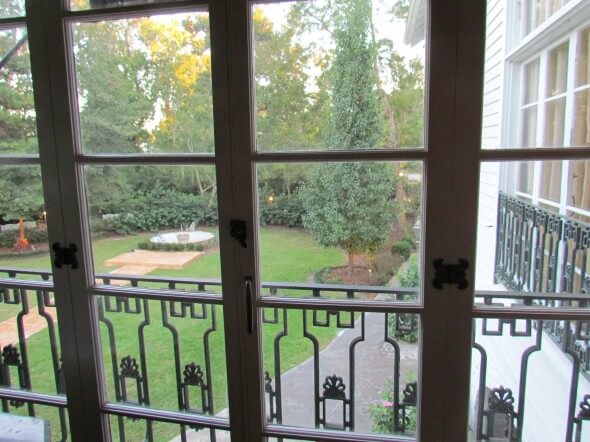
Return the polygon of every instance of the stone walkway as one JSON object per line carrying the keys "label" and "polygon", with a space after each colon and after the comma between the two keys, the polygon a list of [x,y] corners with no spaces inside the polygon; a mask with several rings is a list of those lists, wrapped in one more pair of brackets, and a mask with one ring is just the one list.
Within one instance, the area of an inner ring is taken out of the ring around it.
{"label": "stone walkway", "polygon": [[[394,349],[383,341],[384,327],[384,315],[377,313],[365,313],[365,340],[356,346],[356,371],[355,432],[371,432],[372,425],[368,408],[373,404],[381,402],[387,378],[393,378]],[[282,374],[282,391],[283,423],[289,425],[314,428],[313,358],[309,358],[299,365]],[[343,378],[348,396],[350,386],[349,365],[349,347],[352,340],[360,335],[361,322],[357,319],[355,328],[340,332],[326,348],[320,352],[320,386],[326,377],[335,374]],[[400,392],[404,387],[406,382],[415,380],[418,368],[418,345],[400,342]],[[187,441],[192,442],[202,442],[209,441],[209,430],[187,432]],[[328,420],[335,422],[342,418],[342,407],[338,406],[328,407]],[[221,442],[229,441],[222,436],[216,439]],[[170,442],[180,442],[179,435]],[[223,410],[219,415],[227,415],[227,411]]]}

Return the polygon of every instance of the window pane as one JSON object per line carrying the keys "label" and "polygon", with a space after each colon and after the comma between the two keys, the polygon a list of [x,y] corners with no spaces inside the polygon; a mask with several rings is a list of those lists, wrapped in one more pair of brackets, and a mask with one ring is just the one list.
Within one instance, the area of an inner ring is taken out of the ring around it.
{"label": "window pane", "polygon": [[580,86],[590,84],[590,28],[589,28],[579,32],[579,39],[576,56],[577,75],[576,76],[576,86]]}
{"label": "window pane", "polygon": [[19,17],[25,15],[25,0],[2,0],[0,3],[0,18]]}
{"label": "window pane", "polygon": [[548,162],[543,162],[541,169],[541,178],[540,197],[546,199],[557,202],[560,198],[561,186],[561,161],[550,161]]}
{"label": "window pane", "polygon": [[0,154],[30,154],[38,152],[37,135],[35,112],[27,33],[23,27],[0,31],[0,56],[5,64],[0,69]]}
{"label": "window pane", "polygon": [[[163,410],[178,411],[207,416],[228,417],[227,402],[227,384],[223,310],[220,305],[192,302],[159,301],[115,296],[98,296],[96,300],[97,321],[99,326],[103,359],[103,374],[107,401]],[[126,429],[136,436],[128,440],[144,440],[138,435],[147,430],[145,423],[127,422]],[[150,440],[170,440],[180,432],[174,433],[164,432]]]}
{"label": "window pane", "polygon": [[581,160],[577,161],[569,161],[569,185],[568,204],[574,207],[583,209],[590,212],[590,160]]}
{"label": "window pane", "polygon": [[422,166],[420,162],[402,162],[396,163],[361,162],[357,163],[311,164],[271,164],[257,166],[258,186],[260,257],[260,267],[264,295],[417,301],[420,282],[420,230],[422,187]]}
{"label": "window pane", "polygon": [[561,98],[547,102],[546,107],[546,112],[544,132],[544,146],[558,147],[564,145],[564,134],[565,112],[565,108],[566,98]]}
{"label": "window pane", "polygon": [[581,147],[584,146],[590,146],[590,90],[586,90],[575,94],[575,113],[573,125],[572,140],[572,145]]}
{"label": "window pane", "polygon": [[267,151],[422,147],[424,143],[424,69],[425,51],[424,38],[425,6],[422,2],[408,9],[393,1],[378,2],[370,0],[334,3],[322,0],[306,2],[278,2],[254,5],[252,14],[254,63],[256,134],[257,149]]}
{"label": "window pane", "polygon": [[111,440],[120,442],[129,441],[146,441],[150,440],[157,441],[182,442],[180,441],[203,442],[230,442],[231,440],[229,431],[225,431],[206,428],[207,427],[194,429],[187,425],[182,425],[159,421],[152,421],[136,419],[113,415],[108,415],[108,420],[110,424]]}
{"label": "window pane", "polygon": [[533,190],[534,164],[533,162],[520,162],[519,167],[518,184],[517,191],[528,194],[532,194]]}
{"label": "window pane", "polygon": [[536,140],[537,122],[537,106],[534,106],[527,108],[522,111],[522,124],[521,128],[522,146],[525,147],[535,147],[537,144]]}
{"label": "window pane", "polygon": [[[583,307],[590,290],[590,262],[587,258],[590,246],[587,240],[590,230],[590,211],[580,207],[582,201],[587,202],[590,174],[586,173],[590,160],[566,161],[535,161],[527,171],[533,174],[532,194],[527,199],[515,191],[525,162],[487,162],[482,164],[479,197],[478,234],[476,261],[476,303],[488,303],[525,308],[529,305],[548,308]],[[569,171],[569,178],[560,175],[562,170]],[[482,295],[483,291],[488,291],[488,297]]]}
{"label": "window pane", "polygon": [[[549,320],[544,321],[492,319],[476,319],[472,360],[469,431],[471,440],[495,440],[550,441],[565,440],[588,441],[590,436],[590,427],[586,419],[578,419],[585,414],[590,402],[590,382],[587,377],[590,357],[588,345],[588,322]],[[580,438],[572,437],[579,431]],[[573,370],[578,366],[579,372]]]}
{"label": "window pane", "polygon": [[89,153],[144,154],[159,153],[212,153],[214,149],[213,136],[211,73],[208,15],[204,13],[180,13],[130,19],[73,24],[74,44],[78,89],[82,149]]}
{"label": "window pane", "polygon": [[301,427],[372,433],[404,435],[414,441],[418,425],[417,400],[419,388],[420,356],[420,315],[393,313],[363,313],[314,311],[291,309],[265,309],[262,316],[263,358],[266,418],[268,422]]}
{"label": "window pane", "polygon": [[[50,263],[46,221],[52,217],[45,206],[42,192],[41,173],[39,166],[0,166],[0,268],[31,269],[49,269]],[[19,278],[27,278],[26,275],[19,275]]]}
{"label": "window pane", "polygon": [[[155,276],[200,279],[220,279],[220,264],[218,244],[217,205],[214,166],[86,166],[87,201],[90,218],[94,265],[95,270],[100,276],[101,281],[107,284],[129,284],[129,277]],[[167,282],[162,282],[154,287],[167,288]],[[209,287],[218,294],[218,285]]]}
{"label": "window pane", "polygon": [[69,8],[72,10],[97,9],[103,8],[116,7],[137,5],[159,3],[164,3],[169,2],[174,0],[69,0]]}
{"label": "window pane", "polygon": [[552,96],[565,92],[567,85],[568,57],[569,45],[566,43],[550,51],[549,56],[548,78],[547,91],[546,96]]}
{"label": "window pane", "polygon": [[539,92],[538,90],[539,86],[539,61],[538,59],[530,63],[525,66],[524,83],[523,87],[525,91],[524,102],[523,104],[526,104],[537,101]]}

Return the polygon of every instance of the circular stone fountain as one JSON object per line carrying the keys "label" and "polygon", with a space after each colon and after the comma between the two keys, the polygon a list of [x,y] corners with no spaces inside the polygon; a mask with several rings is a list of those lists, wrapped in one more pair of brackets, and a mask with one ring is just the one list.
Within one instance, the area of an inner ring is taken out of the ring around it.
{"label": "circular stone fountain", "polygon": [[154,236],[150,238],[150,242],[154,243],[163,244],[184,244],[204,242],[211,239],[215,236],[211,233],[203,231],[180,231],[178,232],[163,233]]}

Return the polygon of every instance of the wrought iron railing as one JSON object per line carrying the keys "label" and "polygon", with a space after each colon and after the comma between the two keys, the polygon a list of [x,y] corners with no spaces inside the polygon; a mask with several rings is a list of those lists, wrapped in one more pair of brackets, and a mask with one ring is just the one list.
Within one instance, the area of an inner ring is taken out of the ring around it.
{"label": "wrought iron railing", "polygon": [[[150,373],[146,353],[145,327],[159,321],[172,335],[171,356],[177,395],[177,411],[212,416],[220,411],[214,400],[216,388],[211,364],[212,348],[210,338],[215,333],[222,333],[218,324],[221,295],[221,281],[210,279],[169,278],[112,274],[97,275],[97,283],[114,287],[95,297],[99,321],[104,327],[105,369],[109,370],[110,389],[116,402],[147,407],[157,407],[152,396],[152,384],[162,382]],[[282,373],[280,362],[280,340],[289,335],[287,315],[298,316],[303,323],[304,335],[312,344],[315,418],[310,424],[318,428],[355,430],[355,347],[364,341],[366,313],[288,308],[264,308],[262,314],[262,323],[276,326],[280,329],[274,337],[274,357],[265,374],[264,384],[267,397],[267,421],[274,423],[283,423],[283,401],[280,375],[271,380],[270,373]],[[392,347],[394,359],[391,369],[392,389],[392,427],[396,433],[414,433],[406,427],[417,404],[417,382],[401,384],[399,336],[418,334],[418,324],[416,315],[385,313],[383,343]],[[29,310],[29,298],[35,295],[40,315],[47,305],[53,306],[51,274],[45,271],[0,269],[0,301],[16,307],[14,320],[21,325]],[[383,294],[392,299],[417,298],[418,289],[396,289],[372,286],[353,286],[328,284],[262,283],[263,294],[273,296],[301,296],[355,299],[360,296]],[[35,390],[29,380],[31,368],[27,360],[28,338],[24,332],[18,334],[18,342],[3,345],[4,354],[0,361],[0,373],[9,373],[8,367],[17,367],[20,379],[16,380],[8,374],[0,378],[0,395],[4,411],[9,412],[12,407],[20,407],[24,402],[9,400],[12,389]],[[320,344],[312,329],[317,327],[338,330],[354,329],[361,334],[351,342],[348,351],[350,355],[348,367],[341,367],[346,373],[334,373],[320,380]],[[209,322],[199,339],[202,343],[203,354],[195,360],[185,359],[179,344],[179,331],[172,321],[179,318]],[[143,289],[156,288],[200,294],[199,300],[182,301],[166,298],[166,293],[156,300],[115,293],[122,283],[125,287]],[[132,340],[137,340],[138,354],[120,352],[121,341],[112,314],[136,318],[137,330]],[[56,326],[53,315],[45,315],[49,332],[49,345],[55,360],[60,361],[58,340],[54,332]],[[341,403],[343,410],[341,422],[330,422],[326,417],[327,401]],[[57,395],[65,392],[60,362],[54,373]],[[125,430],[127,418],[120,415],[115,417],[118,422],[118,435],[121,440],[130,440]],[[147,440],[154,440],[153,420],[145,421],[144,435]],[[186,440],[188,429],[203,430],[202,425],[181,425],[181,440]],[[62,441],[68,437],[65,414],[61,424]],[[35,414],[33,404],[28,404],[31,416]],[[209,438],[215,440],[215,430],[211,428]],[[43,284],[42,288],[34,290],[35,284]],[[210,300],[203,300],[202,294],[207,294]]]}
{"label": "wrought iron railing", "polygon": [[[220,405],[215,402],[215,377],[211,363],[213,349],[209,340],[213,333],[222,333],[217,320],[220,313],[221,281],[104,274],[97,277],[98,283],[108,285],[122,280],[128,287],[147,288],[158,287],[190,293],[209,293],[210,301],[202,299],[182,301],[161,297],[154,301],[126,294],[118,294],[115,286],[96,297],[98,318],[104,327],[105,368],[111,373],[106,378],[116,403],[158,408],[157,398],[153,398],[152,387],[162,382],[149,371],[144,332],[147,325],[160,322],[171,334],[171,378],[175,379],[176,405],[172,411],[181,411],[186,415],[213,416],[220,411]],[[416,410],[418,382],[403,383],[400,374],[400,337],[415,334],[419,328],[417,315],[396,313],[362,313],[283,307],[262,309],[262,323],[277,328],[272,338],[273,356],[267,363],[264,384],[267,406],[267,420],[271,423],[284,423],[285,401],[281,375],[281,340],[290,334],[290,321],[301,321],[303,334],[311,344],[313,403],[301,405],[313,408],[314,419],[309,425],[327,429],[358,430],[355,411],[358,400],[355,382],[356,361],[355,352],[364,339],[367,323],[382,314],[382,342],[392,349],[391,379],[392,399],[392,428],[395,433],[412,435],[413,429],[407,426]],[[516,398],[511,390],[500,385],[488,389],[485,376],[486,353],[484,347],[475,343],[474,347],[481,353],[480,392],[477,407],[477,438],[484,441],[497,436],[501,440],[518,441],[522,434],[526,382],[522,382]],[[52,286],[49,272],[23,271],[12,269],[0,269],[0,301],[16,309],[15,321],[20,325],[31,308],[31,298],[36,300],[36,308],[46,321],[48,329],[56,330],[53,316],[42,314],[48,308],[53,308]],[[34,404],[12,399],[20,391],[36,391],[27,358],[28,337],[19,331],[18,342],[3,344],[0,372],[13,371],[18,377],[1,375],[0,395],[4,412],[27,404],[30,414],[35,415]],[[262,283],[263,294],[277,296],[290,295],[318,297],[332,296],[337,292],[347,299],[379,293],[393,299],[405,299],[417,296],[417,289],[314,284]],[[335,331],[353,329],[357,333],[348,346],[348,364],[320,378],[320,343],[313,331],[319,327],[333,327]],[[207,321],[204,330],[198,338],[202,344],[202,354],[188,359],[179,344],[180,332],[172,321],[181,318],[194,321]],[[513,338],[526,337],[537,339],[550,332],[544,321],[527,321],[525,329],[518,329],[513,321],[499,321],[497,328],[488,327],[483,319],[481,335],[502,335],[507,325]],[[567,430],[571,440],[581,440],[583,423],[590,420],[587,394],[580,403],[576,398],[576,391],[572,386],[569,404]],[[158,440],[153,431],[153,420],[124,417],[125,413],[119,410],[117,416],[120,440],[133,438],[125,432],[126,425],[142,423],[145,440]],[[53,331],[47,337],[53,360],[55,395],[62,398],[64,387],[58,341]],[[132,337],[116,335],[116,327],[109,315],[120,315],[137,318],[137,328]],[[575,331],[568,336],[588,345],[588,326],[582,321],[572,321],[563,327]],[[205,423],[180,425],[181,440],[187,440],[189,428],[210,432],[209,438],[215,441],[215,430],[205,430]],[[339,403],[343,411],[337,423],[326,418],[326,402]],[[520,365],[525,380],[529,356],[541,347],[536,340],[534,346],[525,351]],[[134,340],[139,353],[120,352],[121,338]],[[65,412],[65,399],[59,408],[62,441],[68,434]],[[587,362],[574,350],[570,350],[571,357],[577,358],[579,371],[587,369]],[[32,281],[17,278],[37,279]]]}
{"label": "wrought iron railing", "polygon": [[[587,307],[590,300],[590,276],[587,272],[590,243],[590,225],[534,206],[527,202],[501,192],[498,201],[498,209],[494,282],[507,288],[510,293],[478,292],[487,304],[496,299],[525,304],[557,308],[562,307]],[[481,356],[481,370],[479,406],[481,411],[477,424],[478,441],[501,435],[502,440],[521,441],[523,428],[526,376],[529,357],[540,349],[543,335],[547,336],[557,343],[563,352],[571,357],[572,369],[566,441],[581,440],[582,423],[590,419],[588,403],[590,396],[586,395],[581,402],[575,403],[580,374],[590,380],[590,321],[547,320],[541,321],[526,321],[525,330],[516,330],[516,320],[498,320],[498,329],[490,330],[487,326],[487,320],[483,318],[481,336],[504,336],[504,325],[509,326],[509,334],[511,338],[535,337],[535,344],[525,350],[521,358],[521,371],[518,397],[514,397],[512,391],[501,386],[487,391],[485,384],[485,374],[487,359],[485,349],[474,340],[474,347]],[[495,426],[496,418],[499,414],[504,425]]]}

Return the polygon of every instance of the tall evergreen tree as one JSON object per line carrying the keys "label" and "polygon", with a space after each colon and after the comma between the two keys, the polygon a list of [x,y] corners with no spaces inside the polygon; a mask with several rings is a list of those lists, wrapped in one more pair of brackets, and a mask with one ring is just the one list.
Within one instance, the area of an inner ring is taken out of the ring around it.
{"label": "tall evergreen tree", "polygon": [[[351,163],[322,164],[311,172],[308,181],[302,189],[302,196],[306,210],[303,220],[306,228],[310,230],[315,240],[325,246],[339,246],[347,250],[349,271],[352,275],[355,255],[380,248],[387,238],[392,215],[392,199],[394,191],[394,177],[390,167],[381,163]],[[327,147],[334,149],[363,149],[375,147],[382,136],[383,122],[379,97],[375,89],[376,81],[374,67],[376,52],[370,38],[370,28],[372,11],[370,0],[341,0],[335,4],[336,10],[333,20],[335,49],[331,75],[332,79],[332,106]]]}

